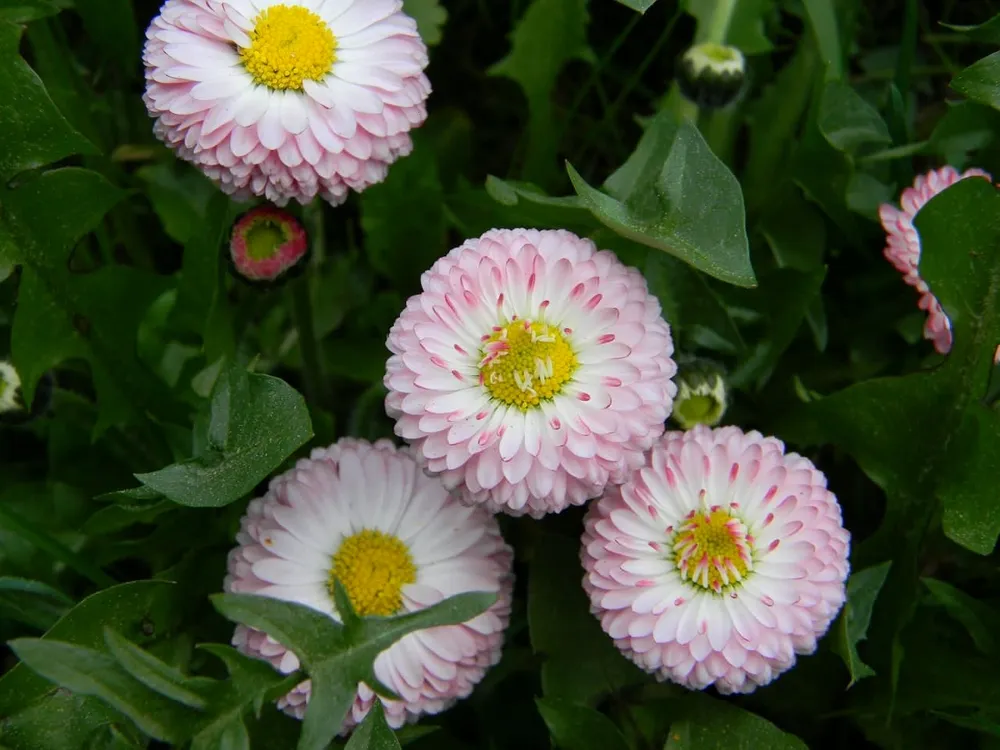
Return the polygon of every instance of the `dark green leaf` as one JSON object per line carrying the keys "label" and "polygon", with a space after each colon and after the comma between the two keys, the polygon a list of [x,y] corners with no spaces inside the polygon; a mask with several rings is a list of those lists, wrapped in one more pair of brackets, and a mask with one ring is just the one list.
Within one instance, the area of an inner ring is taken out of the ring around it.
{"label": "dark green leaf", "polygon": [[0,612],[5,617],[13,619],[40,630],[44,630],[50,627],[73,606],[73,601],[60,591],[38,581],[9,577],[0,577]]}
{"label": "dark green leaf", "polygon": [[121,669],[114,659],[96,650],[52,640],[30,639],[16,639],[9,644],[21,661],[47,679],[76,693],[99,698],[130,718],[145,733],[162,741],[179,742],[184,737],[185,730],[196,714],[153,691]]}
{"label": "dark green leaf", "polygon": [[283,381],[270,376],[248,372],[236,363],[217,381],[211,404],[211,421],[209,427],[209,446],[204,454],[154,472],[135,475],[142,483],[177,503],[197,507],[217,507],[229,504],[243,497],[313,435],[307,408],[301,396]]}
{"label": "dark green leaf", "polygon": [[866,638],[875,601],[885,581],[891,566],[891,560],[853,573],[848,580],[847,593],[847,602],[835,626],[836,639],[833,647],[840,653],[850,673],[851,680],[848,687],[853,686],[858,680],[875,675],[874,671],[859,658],[857,644]]}
{"label": "dark green leaf", "polygon": [[628,745],[616,725],[606,716],[591,708],[552,698],[537,698],[536,703],[554,741],[555,746],[564,750],[628,750]]}
{"label": "dark green leaf", "polygon": [[5,21],[17,24],[22,24],[57,14],[66,6],[62,3],[51,0],[9,0],[0,8],[0,21]]}
{"label": "dark green leaf", "polygon": [[519,83],[527,98],[529,113],[527,133],[528,141],[525,172],[527,179],[545,185],[556,171],[557,131],[554,120],[552,94],[560,73],[566,64],[575,59],[589,59],[591,55],[586,38],[588,18],[586,0],[533,0],[511,35],[512,47],[509,55],[489,69],[490,74],[508,77]]}
{"label": "dark green leaf", "polygon": [[806,744],[793,735],[784,732],[770,722],[753,713],[741,709],[729,703],[712,698],[704,694],[692,694],[677,701],[678,719],[671,728],[667,746],[671,750],[761,750],[807,750]]}
{"label": "dark green leaf", "polygon": [[951,82],[951,87],[968,98],[1000,110],[1000,52],[996,52],[980,60],[957,74]]}
{"label": "dark green leaf", "polygon": [[[115,727],[129,723],[125,717],[97,699],[64,691],[60,691],[0,720],[0,746],[6,750],[76,750],[109,747],[100,743],[121,734]],[[120,745],[110,747],[114,750],[131,750],[142,745]],[[44,685],[51,687],[44,679],[29,672]]]}
{"label": "dark green leaf", "polygon": [[262,630],[294,652],[301,660],[312,681],[310,701],[298,746],[300,750],[322,750],[339,729],[355,697],[358,683],[363,681],[377,689],[372,670],[375,657],[408,633],[431,627],[464,623],[485,611],[497,599],[493,593],[463,593],[422,610],[394,617],[367,617],[347,629],[326,615],[303,605],[253,595],[221,594],[212,597],[213,604],[228,619]]}
{"label": "dark green leaf", "polygon": [[963,34],[973,40],[996,46],[1000,44],[1000,14],[999,14],[978,25],[954,25],[942,22],[941,25],[946,27],[952,30]]}
{"label": "dark green leaf", "polygon": [[639,12],[643,13],[651,7],[657,0],[619,0],[617,1],[628,7]]}
{"label": "dark green leaf", "polygon": [[0,109],[0,180],[5,181],[19,172],[38,167],[76,153],[94,153],[94,147],[74,130],[59,112],[49,97],[37,75],[27,65],[17,52],[22,28],[0,18],[0,100],[5,103]]}
{"label": "dark green leaf", "polygon": [[754,287],[756,282],[750,262],[742,193],[734,176],[712,152],[696,128],[686,122],[678,125],[665,110],[650,122],[634,153],[606,182],[607,194],[590,187],[570,164],[568,169],[576,191],[598,219],[616,232],[638,242],[673,254],[696,268],[724,281],[744,287]]}
{"label": "dark green leaf", "polygon": [[933,596],[954,618],[963,624],[979,650],[985,654],[993,654],[996,650],[996,642],[994,634],[1000,621],[997,615],[991,608],[957,588],[945,582],[931,578],[921,579]]}
{"label": "dark green leaf", "polygon": [[829,81],[822,93],[818,123],[820,130],[829,142],[839,150],[853,153],[859,146],[872,144],[885,145],[892,143],[888,128],[875,108],[864,99],[849,85],[840,81]]}
{"label": "dark green leaf", "polygon": [[376,700],[362,724],[354,730],[344,750],[401,750],[400,742],[386,722],[381,702]]}
{"label": "dark green leaf", "polygon": [[533,651],[546,657],[542,669],[542,687],[544,696],[581,704],[595,705],[603,697],[626,687],[644,682],[649,679],[617,650],[596,619],[590,612],[586,594],[577,583],[582,575],[579,560],[579,539],[552,535],[541,535],[537,540],[528,583],[528,619]]}
{"label": "dark green leaf", "polygon": [[803,0],[810,28],[815,37],[822,60],[826,67],[827,80],[840,80],[843,76],[844,58],[840,40],[838,20],[834,0]]}
{"label": "dark green leaf", "polygon": [[74,0],[73,6],[82,18],[88,35],[100,49],[106,60],[117,73],[127,79],[131,79],[140,68],[141,63],[135,17],[130,0]]}
{"label": "dark green leaf", "polygon": [[105,628],[105,644],[110,654],[122,669],[134,678],[157,693],[191,708],[202,709],[206,707],[206,701],[186,685],[188,679],[179,670],[166,664],[109,628]]}

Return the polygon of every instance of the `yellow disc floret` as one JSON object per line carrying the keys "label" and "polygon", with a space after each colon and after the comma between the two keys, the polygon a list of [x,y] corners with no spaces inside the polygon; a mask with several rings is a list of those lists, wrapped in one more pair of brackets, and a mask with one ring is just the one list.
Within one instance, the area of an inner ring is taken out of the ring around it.
{"label": "yellow disc floret", "polygon": [[346,590],[355,610],[362,616],[372,615],[387,616],[395,614],[402,605],[401,587],[416,581],[416,568],[408,548],[398,537],[377,530],[365,529],[344,539],[335,555],[329,575],[328,586],[332,594],[334,581],[339,580]]}
{"label": "yellow disc floret", "polygon": [[315,13],[304,7],[280,4],[265,9],[256,16],[253,29],[249,34],[251,44],[240,51],[241,60],[255,83],[267,86],[273,90],[301,90],[304,79],[321,80],[329,73],[336,58],[336,39],[327,24]]}
{"label": "yellow disc floret", "polygon": [[687,517],[677,533],[673,543],[674,561],[683,579],[701,587],[718,592],[743,580],[752,566],[750,544],[744,524],[727,511],[716,508],[705,512],[694,512]]}
{"label": "yellow disc floret", "polygon": [[578,365],[577,357],[560,329],[545,323],[515,320],[505,325],[495,327],[493,333],[485,338],[481,352],[480,380],[493,398],[503,403],[526,411],[559,394],[565,383],[570,380]]}

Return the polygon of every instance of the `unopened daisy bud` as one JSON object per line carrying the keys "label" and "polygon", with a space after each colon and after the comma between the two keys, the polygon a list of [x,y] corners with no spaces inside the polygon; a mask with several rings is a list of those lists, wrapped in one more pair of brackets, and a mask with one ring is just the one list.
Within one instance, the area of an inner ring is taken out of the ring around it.
{"label": "unopened daisy bud", "polygon": [[678,391],[673,407],[672,418],[682,429],[689,429],[699,424],[714,427],[720,422],[727,408],[727,394],[725,381],[721,370],[713,363],[703,360],[696,360],[690,364],[681,366],[677,377]]}
{"label": "unopened daisy bud", "polygon": [[22,411],[23,407],[20,401],[20,395],[21,380],[15,368],[9,363],[5,361],[0,361],[0,414],[5,414]]}
{"label": "unopened daisy bud", "polygon": [[681,58],[677,79],[681,92],[689,99],[702,108],[715,109],[723,108],[733,103],[743,90],[746,77],[746,61],[741,51],[737,48],[713,43],[701,43],[693,46],[687,50]]}
{"label": "unopened daisy bud", "polygon": [[236,273],[242,278],[251,282],[273,282],[298,264],[307,253],[308,245],[306,232],[298,221],[288,213],[273,206],[260,206],[243,215],[234,225],[230,243],[230,257]]}

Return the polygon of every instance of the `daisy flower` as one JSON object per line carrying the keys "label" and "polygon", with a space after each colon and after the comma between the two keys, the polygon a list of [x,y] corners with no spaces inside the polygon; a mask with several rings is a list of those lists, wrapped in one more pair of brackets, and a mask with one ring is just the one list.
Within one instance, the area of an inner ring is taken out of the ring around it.
{"label": "daisy flower", "polygon": [[[359,615],[392,615],[421,610],[455,594],[474,591],[497,592],[498,600],[488,611],[461,625],[438,627],[409,634],[378,656],[373,667],[376,678],[402,698],[402,702],[379,698],[394,729],[425,714],[437,714],[467,695],[499,658],[510,611],[512,551],[502,540],[496,521],[483,510],[464,506],[452,498],[440,482],[427,476],[405,449],[399,450],[386,440],[374,444],[345,438],[328,448],[318,449],[288,472],[272,480],[266,496],[251,501],[237,537],[239,546],[230,553],[225,590],[267,596],[306,605],[339,621],[332,594],[333,580],[340,580]],[[238,625],[232,642],[244,653],[265,659],[286,675],[300,668],[297,656],[261,631]],[[362,721],[377,697],[363,682],[341,731],[346,732]],[[302,719],[311,693],[308,679],[277,702],[285,712]]]}
{"label": "daisy flower", "polygon": [[960,173],[950,165],[917,177],[913,185],[902,192],[899,209],[889,204],[883,204],[879,210],[881,222],[887,234],[887,245],[883,254],[903,275],[905,282],[920,292],[919,308],[926,311],[929,315],[924,327],[924,338],[932,341],[937,352],[947,355],[952,345],[952,333],[950,321],[925,281],[920,277],[918,269],[921,250],[920,238],[913,224],[914,217],[930,199],[958,181],[973,176],[991,179],[990,175],[982,170],[973,168]]}
{"label": "daisy flower", "polygon": [[586,502],[643,462],[643,452],[662,434],[676,388],[671,379],[676,370],[670,331],[639,272],[622,264],[615,256],[567,231],[493,230],[454,249],[422,276],[423,292],[411,298],[387,337],[390,352],[385,379],[387,413],[397,420],[396,433],[413,444],[418,459],[450,489],[460,489],[465,500],[516,515],[539,516]]}
{"label": "daisy flower", "polygon": [[349,189],[360,191],[384,179],[390,164],[413,148],[407,131],[424,123],[430,85],[423,73],[429,58],[414,21],[401,11],[402,0],[167,0],[147,31],[144,58],[147,85],[144,100],[155,122],[155,135],[185,160],[197,166],[226,192],[240,198],[261,194],[282,207],[290,198],[306,204],[318,194],[335,206],[345,200]]}
{"label": "daisy flower", "polygon": [[646,671],[695,690],[713,685],[722,693],[750,693],[793,666],[797,655],[812,653],[845,601],[849,540],[836,499],[826,488],[826,479],[806,458],[785,451],[781,441],[731,427],[712,429],[702,425],[687,432],[668,432],[651,451],[648,464],[589,508],[582,540],[583,583],[595,615],[623,653]]}
{"label": "daisy flower", "polygon": [[230,258],[234,268],[240,277],[252,282],[270,282],[274,281],[297,265],[307,253],[308,247],[306,232],[298,221],[285,211],[272,206],[260,206],[244,214],[234,225],[230,243]]}

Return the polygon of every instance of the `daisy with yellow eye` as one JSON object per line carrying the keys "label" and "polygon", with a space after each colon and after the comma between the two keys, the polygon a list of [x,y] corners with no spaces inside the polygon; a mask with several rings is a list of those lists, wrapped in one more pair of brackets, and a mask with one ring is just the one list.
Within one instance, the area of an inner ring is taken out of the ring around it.
{"label": "daisy with yellow eye", "polygon": [[[239,546],[230,553],[225,590],[272,597],[309,606],[340,621],[332,594],[335,580],[342,584],[355,610],[362,616],[387,616],[420,610],[459,593],[496,592],[497,600],[486,612],[460,625],[432,628],[407,635],[376,657],[374,676],[403,700],[378,699],[370,687],[362,682],[341,731],[346,732],[364,719],[376,699],[381,701],[389,724],[396,728],[425,714],[437,714],[468,695],[490,667],[498,662],[509,617],[512,591],[512,551],[504,542],[495,519],[482,509],[461,505],[439,481],[426,475],[407,451],[384,441],[374,443],[346,438],[299,461],[294,468],[273,480],[266,495],[250,502],[237,539]],[[244,653],[266,659],[286,675],[299,669],[299,658],[264,632],[238,625],[232,642]],[[297,718],[303,718],[312,688],[307,679],[278,701],[278,707]]]}
{"label": "daisy with yellow eye", "polygon": [[390,164],[413,148],[408,130],[423,124],[430,85],[423,71],[429,59],[413,19],[403,13],[400,0],[167,0],[147,31],[144,58],[147,85],[144,99],[158,137],[187,161],[194,163],[226,192],[239,197],[262,196],[282,207],[290,198],[305,204],[318,195],[334,205],[344,202],[349,190],[359,191],[384,179]]}
{"label": "daisy with yellow eye", "polygon": [[493,230],[456,248],[422,276],[423,293],[412,297],[389,333],[386,410],[396,421],[396,433],[411,443],[421,463],[468,502],[484,504],[489,510],[538,517],[599,496],[608,485],[623,481],[629,470],[643,464],[643,454],[662,433],[675,394],[673,344],[669,328],[638,270],[624,266],[613,254],[568,231]]}

